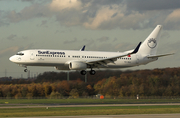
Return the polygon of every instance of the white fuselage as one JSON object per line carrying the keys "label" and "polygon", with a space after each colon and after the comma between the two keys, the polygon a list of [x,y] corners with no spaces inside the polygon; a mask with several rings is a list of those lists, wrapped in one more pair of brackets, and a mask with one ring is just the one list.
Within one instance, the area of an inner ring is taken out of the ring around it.
{"label": "white fuselage", "polygon": [[[110,57],[116,56],[121,54],[121,52],[109,52],[91,51],[82,51],[64,50],[58,50],[40,49],[36,49],[32,50],[26,50],[19,52],[19,54],[17,54],[11,57],[10,58],[11,61],[20,65],[21,66],[49,66],[56,67],[56,69],[61,70],[69,70],[69,62],[72,61],[79,61],[84,62],[88,60],[92,60],[103,59]],[[137,53],[138,54],[132,54],[132,55],[119,58],[116,59],[118,60],[114,62],[116,63],[108,63],[107,66],[103,66],[103,65],[97,68],[120,68],[131,67],[149,63],[149,62],[157,60],[157,58],[155,59],[149,59]],[[23,55],[20,54],[21,52]]]}

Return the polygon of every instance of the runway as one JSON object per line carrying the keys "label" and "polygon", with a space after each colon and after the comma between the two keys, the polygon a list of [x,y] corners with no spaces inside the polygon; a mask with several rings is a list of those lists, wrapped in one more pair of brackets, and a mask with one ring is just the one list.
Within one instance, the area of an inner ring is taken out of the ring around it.
{"label": "runway", "polygon": [[[94,115],[78,116],[52,116],[36,117],[20,117],[23,118],[180,118],[180,114],[136,114],[134,115]],[[18,117],[10,117],[13,118],[20,118]]]}
{"label": "runway", "polygon": [[[166,103],[162,104],[100,104],[84,105],[66,105],[50,104],[2,104],[0,105],[0,109],[18,108],[47,108],[45,109],[56,107],[90,107],[107,106],[155,106],[172,105],[180,105],[180,103]],[[72,116],[44,116],[22,117],[20,118],[180,118],[180,113],[176,113],[172,114],[142,114],[120,115],[94,115]],[[14,118],[19,118],[17,117],[11,117]]]}
{"label": "runway", "polygon": [[0,109],[9,108],[44,108],[59,107],[99,107],[106,106],[104,107],[109,106],[155,106],[170,105],[180,105],[180,103],[165,103],[161,104],[100,104],[84,105],[65,105],[49,104],[0,104]]}

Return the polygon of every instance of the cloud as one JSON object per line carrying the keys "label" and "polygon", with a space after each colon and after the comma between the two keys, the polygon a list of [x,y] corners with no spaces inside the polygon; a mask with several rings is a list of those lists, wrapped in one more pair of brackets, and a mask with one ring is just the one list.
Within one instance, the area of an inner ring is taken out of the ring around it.
{"label": "cloud", "polygon": [[24,40],[28,40],[28,37],[26,36],[22,36],[23,41]]}
{"label": "cloud", "polygon": [[172,21],[176,22],[179,21],[180,17],[180,9],[178,9],[174,10],[171,14],[169,14],[166,20]]}
{"label": "cloud", "polygon": [[14,39],[18,36],[16,35],[12,34],[6,38],[9,40],[16,40]]}
{"label": "cloud", "polygon": [[89,47],[95,45],[96,41],[95,43],[95,40],[91,39],[83,39],[83,41],[82,42]]}
{"label": "cloud", "polygon": [[52,2],[49,7],[50,7],[50,9],[54,11],[58,11],[72,9],[78,10],[81,9],[81,5],[82,6],[80,1],[78,0],[52,0]]}
{"label": "cloud", "polygon": [[45,3],[49,0],[45,1],[47,0],[22,0],[20,1],[24,2],[37,3]]}
{"label": "cloud", "polygon": [[7,16],[9,21],[14,23],[31,19],[36,18],[50,18],[55,17],[57,22],[64,26],[79,26],[88,29],[99,30],[119,28],[124,29],[140,29],[150,27],[154,27],[158,24],[161,24],[165,26],[165,28],[172,29],[180,29],[179,14],[180,5],[180,1],[178,0],[171,1],[167,0],[153,0],[149,1],[141,0],[88,0],[53,0],[49,3],[37,3],[33,2],[31,5],[26,7],[19,12],[13,11],[9,12]]}
{"label": "cloud", "polygon": [[15,46],[14,47],[10,47],[2,50],[0,50],[0,57],[1,57],[10,53],[16,53],[19,49],[19,47]]}
{"label": "cloud", "polygon": [[133,44],[127,43],[123,42],[125,43],[117,43],[113,48],[116,50],[121,51],[119,52],[130,50],[135,48],[135,45]]}
{"label": "cloud", "polygon": [[47,27],[47,20],[42,20],[40,25],[36,25],[41,27],[43,27],[41,26]]}
{"label": "cloud", "polygon": [[50,17],[46,15],[50,15],[51,16],[49,12],[48,14],[48,10],[47,7],[44,6],[39,4],[34,4],[28,7],[26,7],[19,12],[18,13],[15,11],[8,12],[10,13],[7,15],[7,16],[10,21],[11,22],[15,22],[13,23],[19,22],[25,20],[23,21],[28,20],[33,18],[44,17]]}
{"label": "cloud", "polygon": [[20,0],[23,2],[34,2],[36,0]]}
{"label": "cloud", "polygon": [[33,44],[30,44],[26,46],[17,47],[19,46],[14,46],[10,47],[0,50],[0,57],[8,55],[6,56],[11,56],[8,54],[13,54],[11,53],[15,54],[19,51],[22,50],[29,49],[33,47]]}
{"label": "cloud", "polygon": [[104,37],[106,36],[102,37],[98,39],[96,39],[100,42],[105,42],[109,40],[109,37]]}
{"label": "cloud", "polygon": [[165,39],[169,39],[170,38],[170,34],[166,31],[164,32],[160,35],[160,38]]}
{"label": "cloud", "polygon": [[180,29],[180,24],[179,26],[180,22],[180,9],[177,9],[175,10],[171,13],[169,14],[165,20],[165,24],[166,24],[165,28],[168,29],[173,27],[173,29]]}
{"label": "cloud", "polygon": [[176,9],[180,7],[180,1],[178,0],[172,0],[174,1],[166,0],[126,0],[125,3],[126,1],[127,8],[133,10],[137,10],[141,12],[141,11],[148,10],[163,10],[172,9]]}
{"label": "cloud", "polygon": [[109,26],[109,24],[113,25],[113,22],[117,20],[119,16],[120,19],[121,18],[125,15],[120,11],[118,10],[118,6],[116,5],[114,5],[111,9],[110,6],[105,6],[98,10],[96,14],[96,16],[91,18],[83,24],[86,28],[95,29],[97,29],[101,27],[105,27]]}
{"label": "cloud", "polygon": [[74,40],[68,40],[64,41],[64,44],[68,44],[75,43],[78,41],[77,38],[72,39]]}
{"label": "cloud", "polygon": [[0,26],[4,26],[9,24],[7,21],[6,15],[7,17],[8,12],[6,12],[2,10],[0,10]]}

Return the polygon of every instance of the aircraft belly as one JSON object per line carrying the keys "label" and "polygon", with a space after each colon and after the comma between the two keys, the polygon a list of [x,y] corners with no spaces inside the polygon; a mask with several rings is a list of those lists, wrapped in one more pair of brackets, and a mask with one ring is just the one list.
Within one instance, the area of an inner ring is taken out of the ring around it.
{"label": "aircraft belly", "polygon": [[107,66],[103,66],[103,65],[100,67],[98,68],[126,68],[130,67],[137,66],[137,64],[135,60],[133,59],[131,60],[121,60],[115,61],[115,64],[111,63],[107,64]]}
{"label": "aircraft belly", "polygon": [[21,63],[22,65],[31,66],[60,66],[65,64],[55,63]]}
{"label": "aircraft belly", "polygon": [[122,68],[133,67],[128,65],[127,66],[119,65],[109,65],[107,66],[108,67],[104,66],[100,68],[113,68],[111,69],[116,68]]}

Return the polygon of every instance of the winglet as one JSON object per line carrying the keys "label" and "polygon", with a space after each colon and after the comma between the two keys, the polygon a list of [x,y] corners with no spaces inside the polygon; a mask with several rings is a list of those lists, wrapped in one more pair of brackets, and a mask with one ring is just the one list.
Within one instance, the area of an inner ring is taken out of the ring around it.
{"label": "winglet", "polygon": [[136,48],[135,48],[133,52],[132,52],[128,54],[133,54],[137,53],[141,45],[141,41]]}
{"label": "winglet", "polygon": [[80,51],[84,51],[85,49],[85,44],[80,50]]}

